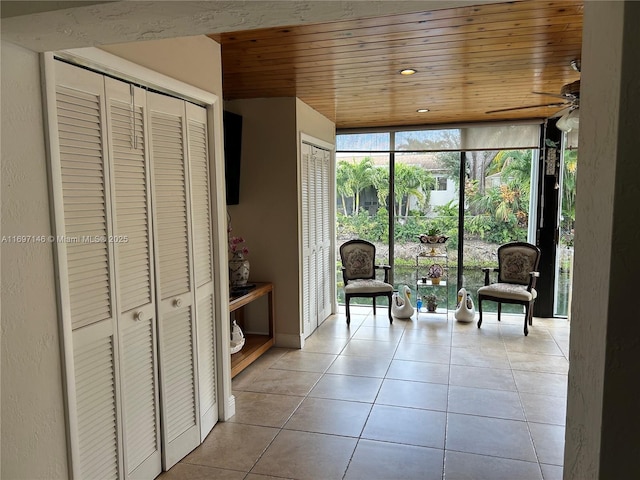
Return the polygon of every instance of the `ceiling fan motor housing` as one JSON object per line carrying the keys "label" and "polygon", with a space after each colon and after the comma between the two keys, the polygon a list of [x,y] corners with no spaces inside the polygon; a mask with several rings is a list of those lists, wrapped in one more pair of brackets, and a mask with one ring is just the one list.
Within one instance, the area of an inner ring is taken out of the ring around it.
{"label": "ceiling fan motor housing", "polygon": [[580,90],[580,79],[565,85],[561,89],[561,95],[570,98],[578,98]]}

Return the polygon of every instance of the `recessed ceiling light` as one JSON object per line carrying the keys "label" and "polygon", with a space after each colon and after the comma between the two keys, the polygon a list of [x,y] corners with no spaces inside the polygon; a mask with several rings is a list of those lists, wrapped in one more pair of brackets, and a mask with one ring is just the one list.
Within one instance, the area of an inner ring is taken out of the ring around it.
{"label": "recessed ceiling light", "polygon": [[424,109],[419,109],[418,108],[417,113],[424,113],[429,112],[429,109],[428,109],[422,108]]}
{"label": "recessed ceiling light", "polygon": [[416,70],[411,68],[407,68],[406,69],[402,69],[399,73],[403,75],[412,75],[416,73],[418,71]]}

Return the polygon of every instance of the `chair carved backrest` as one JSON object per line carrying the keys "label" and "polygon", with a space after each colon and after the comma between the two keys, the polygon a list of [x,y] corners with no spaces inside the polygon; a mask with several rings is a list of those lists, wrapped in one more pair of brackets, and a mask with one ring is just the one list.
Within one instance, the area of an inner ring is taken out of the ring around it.
{"label": "chair carved backrest", "polygon": [[371,279],[375,278],[375,255],[376,249],[374,244],[364,240],[350,240],[341,245],[340,250],[340,255],[343,267],[343,274],[345,282],[349,280],[358,279]]}
{"label": "chair carved backrest", "polygon": [[524,285],[529,285],[532,279],[530,272],[537,271],[540,258],[540,249],[534,245],[523,242],[512,242],[499,247],[498,252],[499,272],[498,277],[498,281],[502,283],[508,283]]}

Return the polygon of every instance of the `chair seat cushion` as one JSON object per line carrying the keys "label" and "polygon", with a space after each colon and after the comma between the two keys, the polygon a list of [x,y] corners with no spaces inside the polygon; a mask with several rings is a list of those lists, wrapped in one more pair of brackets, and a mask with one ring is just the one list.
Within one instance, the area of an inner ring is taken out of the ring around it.
{"label": "chair seat cushion", "polygon": [[482,295],[506,299],[506,300],[529,301],[533,300],[537,297],[537,293],[535,289],[532,289],[531,292],[527,291],[527,287],[523,285],[504,283],[496,283],[479,288],[477,292],[479,296]]}
{"label": "chair seat cushion", "polygon": [[353,280],[349,280],[347,284],[344,288],[345,293],[350,295],[362,293],[370,294],[373,293],[378,293],[393,292],[393,287],[392,285],[376,279],[355,279]]}

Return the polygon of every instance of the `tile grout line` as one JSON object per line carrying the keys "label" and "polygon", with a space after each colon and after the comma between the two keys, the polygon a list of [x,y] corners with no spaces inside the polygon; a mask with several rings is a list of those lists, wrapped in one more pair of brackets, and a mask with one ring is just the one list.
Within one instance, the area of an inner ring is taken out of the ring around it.
{"label": "tile grout line", "polygon": [[[350,355],[344,355],[345,350],[352,340],[362,340],[381,341],[374,339],[359,339],[354,336],[364,327],[368,327],[365,323],[372,316],[370,312],[358,325],[350,335],[346,343],[335,356],[329,365],[320,373],[320,377],[316,380],[303,397],[302,401],[295,408],[287,417],[282,426],[278,427],[278,432],[261,453],[258,458],[246,474],[245,477],[249,475],[263,456],[283,430],[285,430],[285,426],[300,408],[307,398],[315,398],[310,396],[311,392],[326,375],[332,375],[328,372],[338,359],[347,357]],[[398,360],[396,356],[400,350],[400,346],[403,340],[408,338],[407,336],[408,332],[407,325],[403,325],[402,332],[393,349],[393,353],[384,373],[373,400],[370,404],[370,408],[358,436],[354,437],[348,435],[324,434],[320,432],[306,432],[330,436],[335,436],[352,438],[356,438],[356,443],[347,463],[342,478],[345,478],[354,458],[358,446],[363,438],[362,436],[378,399],[382,388],[386,380],[393,380],[388,377],[393,361]],[[449,335],[448,344],[449,350],[447,372],[447,393],[445,415],[445,426],[443,452],[442,475],[444,479],[444,470],[446,462],[446,455],[447,451],[456,452],[459,450],[447,450],[447,437],[449,429],[450,402],[453,348],[455,331],[455,323],[447,330]],[[502,346],[504,347],[509,367],[510,377],[514,383],[524,420],[527,425],[530,440],[536,456],[536,461],[541,477],[542,475],[542,466],[535,443],[531,432],[530,423],[526,414],[523,401],[523,393],[516,382],[512,360],[506,348],[505,336],[499,327],[498,333]],[[544,324],[539,324],[540,330],[544,329],[553,338],[554,342],[562,353],[562,358],[567,360],[563,350],[555,337]],[[272,369],[277,370],[274,364],[267,366],[265,370]],[[475,455],[488,456],[493,457],[494,455],[489,455],[476,453]],[[397,442],[387,442],[390,443],[397,443],[401,445],[411,445]],[[500,458],[509,459],[509,457],[502,457],[495,455],[496,458]],[[486,417],[482,415],[467,414],[471,416],[479,416]],[[554,374],[556,372],[537,372],[544,373]],[[335,375],[342,375],[351,376],[351,375],[338,373]],[[377,327],[374,323],[373,328],[385,328],[383,327]],[[449,323],[449,318],[450,311],[446,318]],[[419,383],[434,383],[432,382],[423,382],[415,381]],[[463,453],[473,454],[472,452],[468,452],[460,451]],[[497,417],[487,416],[487,418],[501,418]],[[426,409],[415,407],[421,411]],[[387,339],[385,342],[395,341]],[[358,402],[368,404],[370,402]],[[322,353],[320,352],[310,352],[313,353]]]}

